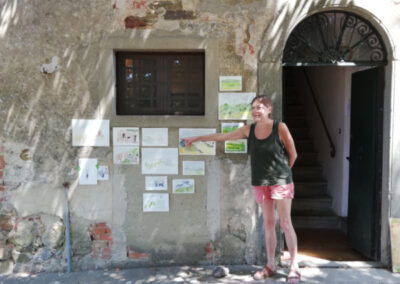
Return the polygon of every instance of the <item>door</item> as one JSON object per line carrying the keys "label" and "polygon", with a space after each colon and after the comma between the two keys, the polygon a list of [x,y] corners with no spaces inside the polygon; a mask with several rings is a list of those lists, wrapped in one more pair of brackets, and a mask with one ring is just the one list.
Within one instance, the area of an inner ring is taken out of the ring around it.
{"label": "door", "polygon": [[379,256],[380,210],[380,191],[382,128],[382,124],[381,120],[382,116],[383,80],[383,68],[376,68],[358,72],[352,74],[351,99],[350,159],[348,217],[348,237],[354,248],[369,258],[376,260]]}

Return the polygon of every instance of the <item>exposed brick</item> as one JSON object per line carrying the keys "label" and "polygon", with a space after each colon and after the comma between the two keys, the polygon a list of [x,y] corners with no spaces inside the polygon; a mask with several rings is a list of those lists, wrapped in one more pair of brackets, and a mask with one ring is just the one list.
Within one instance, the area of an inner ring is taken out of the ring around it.
{"label": "exposed brick", "polygon": [[168,10],[170,11],[166,11],[164,18],[166,20],[184,20],[195,19],[196,17],[193,11],[178,10],[174,11]]}
{"label": "exposed brick", "polygon": [[3,169],[0,169],[0,180],[3,179],[4,173]]}
{"label": "exposed brick", "polygon": [[92,243],[92,247],[99,248],[106,248],[110,246],[110,245],[109,241],[99,240],[94,241]]}
{"label": "exposed brick", "polygon": [[4,156],[2,155],[0,155],[0,169],[4,169],[5,167],[5,163]]}
{"label": "exposed brick", "polygon": [[147,18],[143,18],[139,17],[130,16],[126,18],[125,19],[125,28],[128,29],[147,29],[152,28],[153,24],[153,21],[152,21]]}
{"label": "exposed brick", "polygon": [[206,250],[205,248],[206,253],[206,257],[208,260],[212,260],[214,256],[214,250],[212,242],[208,242],[206,245]]}
{"label": "exposed brick", "polygon": [[133,249],[134,248],[128,247],[127,252],[128,252],[127,254],[128,258],[135,259],[150,259],[150,255],[145,253],[140,253],[133,250]]}
{"label": "exposed brick", "polygon": [[0,191],[5,191],[5,187],[1,185],[0,186]]}

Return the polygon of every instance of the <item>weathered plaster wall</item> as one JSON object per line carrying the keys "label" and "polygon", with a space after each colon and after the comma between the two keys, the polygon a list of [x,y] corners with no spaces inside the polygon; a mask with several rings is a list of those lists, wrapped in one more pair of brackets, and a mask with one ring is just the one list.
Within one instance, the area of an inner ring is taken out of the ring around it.
{"label": "weathered plaster wall", "polygon": [[[264,260],[259,218],[249,185],[249,168],[247,155],[225,155],[220,144],[216,156],[201,158],[206,161],[206,176],[196,178],[196,194],[177,198],[171,194],[170,212],[166,214],[143,214],[141,208],[144,179],[140,172],[140,166],[114,166],[112,162],[112,148],[71,147],[71,118],[109,118],[111,126],[169,127],[169,147],[176,147],[178,127],[220,127],[217,114],[218,75],[243,75],[243,89],[273,96],[276,118],[281,117],[281,70],[280,59],[285,41],[294,25],[311,12],[330,7],[348,6],[370,16],[373,10],[375,19],[385,20],[382,29],[393,30],[391,40],[398,42],[397,14],[389,18],[382,9],[375,10],[374,1],[326,1],[212,0],[112,0],[80,1],[0,0],[0,162],[1,200],[0,217],[1,265],[10,270],[59,270],[66,267],[60,231],[64,232],[63,213],[66,203],[62,183],[70,182],[69,203],[71,214],[73,269],[88,269],[96,267],[146,265],[156,263],[200,262],[253,263]],[[115,79],[114,50],[133,50],[137,49],[203,49],[206,53],[206,115],[202,117],[120,117],[115,115]],[[99,163],[110,166],[110,180],[95,186],[78,186],[77,181],[77,160],[86,157],[98,158]],[[16,244],[12,241],[21,229],[28,233],[29,240]],[[53,243],[44,242],[48,231],[55,230]],[[398,2],[387,0],[382,7],[397,7]],[[43,257],[48,261],[35,265]]]}

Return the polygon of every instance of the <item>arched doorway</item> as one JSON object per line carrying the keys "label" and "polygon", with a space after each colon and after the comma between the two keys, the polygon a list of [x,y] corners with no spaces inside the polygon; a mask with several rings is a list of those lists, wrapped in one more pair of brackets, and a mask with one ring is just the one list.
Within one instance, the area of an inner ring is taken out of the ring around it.
{"label": "arched doorway", "polygon": [[371,23],[356,14],[344,11],[335,10],[318,13],[308,17],[298,24],[287,40],[283,55],[283,118],[287,123],[293,134],[300,157],[293,170],[298,194],[293,204],[293,219],[299,235],[299,249],[308,255],[333,260],[380,260],[380,254],[382,175],[382,166],[384,74],[387,63],[387,51],[380,35]]}

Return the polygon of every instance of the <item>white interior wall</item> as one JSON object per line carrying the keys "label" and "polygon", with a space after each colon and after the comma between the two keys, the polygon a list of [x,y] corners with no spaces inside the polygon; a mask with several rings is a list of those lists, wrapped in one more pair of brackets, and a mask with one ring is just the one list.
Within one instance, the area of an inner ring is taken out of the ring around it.
{"label": "white interior wall", "polygon": [[348,193],[349,165],[346,157],[349,156],[350,142],[350,109],[351,87],[351,74],[359,69],[358,67],[333,67],[307,67],[307,71],[319,105],[330,135],[336,150],[336,155],[332,158],[330,154],[330,144],[309,91],[308,87],[305,80],[304,74],[300,73],[298,77],[304,98],[307,115],[311,133],[314,140],[315,147],[319,154],[318,158],[324,170],[324,176],[328,183],[328,193],[332,198],[332,207],[335,213],[342,217],[347,217],[348,201]]}

